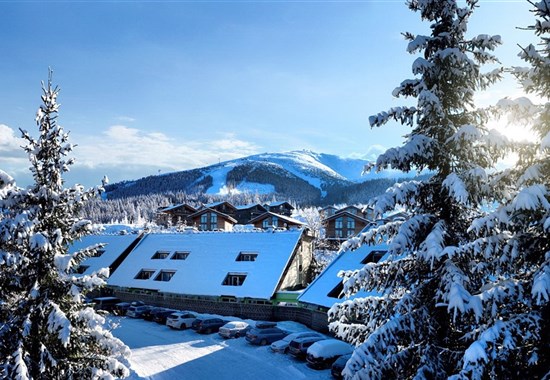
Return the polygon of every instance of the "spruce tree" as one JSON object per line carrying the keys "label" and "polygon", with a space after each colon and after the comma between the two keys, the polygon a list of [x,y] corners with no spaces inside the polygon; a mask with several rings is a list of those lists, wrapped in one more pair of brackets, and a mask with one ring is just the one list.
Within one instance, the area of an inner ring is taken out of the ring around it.
{"label": "spruce tree", "polygon": [[[476,6],[476,0],[468,0],[461,6],[454,0],[412,0],[407,3],[409,8],[430,24],[431,35],[416,35],[405,33],[409,53],[423,53],[412,65],[413,79],[405,80],[393,92],[393,96],[415,98],[416,106],[397,107],[370,117],[371,127],[378,127],[394,120],[412,128],[403,146],[386,150],[371,167],[380,171],[389,167],[407,172],[427,169],[433,174],[429,179],[418,181],[412,180],[397,184],[371,203],[379,216],[398,207],[405,208],[410,217],[407,221],[395,221],[370,230],[347,242],[345,249],[385,240],[389,243],[389,260],[375,264],[368,264],[361,270],[343,272],[344,292],[348,296],[360,290],[371,292],[372,297],[360,298],[334,305],[329,312],[330,328],[335,334],[357,346],[344,371],[345,376],[369,379],[406,378],[426,379],[491,377],[491,373],[474,370],[460,373],[466,363],[488,360],[482,348],[474,345],[480,335],[492,328],[492,321],[488,314],[492,304],[487,299],[486,287],[492,285],[489,267],[493,264],[494,256],[484,256],[484,252],[460,249],[475,237],[469,229],[473,219],[482,215],[481,204],[491,195],[489,183],[491,169],[509,147],[507,140],[497,132],[486,128],[488,113],[474,107],[473,95],[501,78],[502,69],[492,52],[500,43],[500,36],[479,35],[472,38],[466,38],[468,20]],[[483,64],[495,64],[496,69],[482,73]]]}
{"label": "spruce tree", "polygon": [[58,102],[58,88],[52,86],[51,71],[48,82],[43,88],[42,103],[35,117],[40,136],[35,140],[28,131],[20,130],[26,143],[24,148],[29,157],[34,184],[26,188],[17,187],[13,180],[3,172],[0,177],[0,292],[2,327],[0,334],[0,376],[4,378],[25,379],[82,379],[122,377],[128,374],[128,370],[118,359],[129,354],[129,349],[105,328],[105,318],[97,314],[92,307],[84,302],[85,293],[104,283],[104,272],[82,277],[73,275],[82,259],[96,252],[97,246],[72,254],[68,254],[68,244],[89,232],[91,223],[76,216],[86,200],[97,195],[99,187],[84,191],[83,186],[64,187],[63,173],[67,172],[73,160],[66,156],[74,149],[68,140],[68,134],[57,124]]}

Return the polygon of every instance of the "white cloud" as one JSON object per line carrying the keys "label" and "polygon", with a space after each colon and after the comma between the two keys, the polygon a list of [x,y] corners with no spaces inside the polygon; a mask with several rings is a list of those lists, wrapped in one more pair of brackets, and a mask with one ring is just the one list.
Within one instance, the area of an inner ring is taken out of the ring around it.
{"label": "white cloud", "polygon": [[367,148],[366,152],[362,153],[353,153],[348,156],[351,158],[356,158],[365,159],[371,161],[376,161],[378,157],[378,156],[385,152],[387,148],[381,145],[377,144],[373,144]]}
{"label": "white cloud", "polygon": [[16,150],[22,150],[20,148],[23,144],[23,139],[19,137],[16,137],[15,131],[8,126],[0,123],[0,151],[4,152],[8,152]]}
{"label": "white cloud", "polygon": [[161,170],[181,170],[199,167],[222,161],[257,153],[259,148],[253,143],[239,139],[234,134],[226,134],[210,140],[177,140],[159,132],[148,132],[122,125],[114,125],[103,132],[100,136],[85,137],[78,141],[74,141],[79,145],[75,154],[78,164],[90,167],[103,166],[119,166],[123,165],[157,167]]}

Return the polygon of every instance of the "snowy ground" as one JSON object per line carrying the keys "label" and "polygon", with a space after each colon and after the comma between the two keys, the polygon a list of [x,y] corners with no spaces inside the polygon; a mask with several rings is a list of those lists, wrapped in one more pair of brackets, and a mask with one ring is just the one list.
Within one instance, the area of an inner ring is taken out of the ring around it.
{"label": "snowy ground", "polygon": [[[252,379],[331,379],[330,370],[312,370],[302,361],[298,361],[287,355],[272,353],[268,345],[261,347],[248,344],[244,338],[225,340],[217,334],[204,335],[196,333],[192,330],[173,330],[166,326],[144,320],[125,317],[113,317],[113,321],[119,323],[119,327],[113,333],[125,342],[133,351],[130,360],[132,373],[130,379],[134,380],[141,379],[169,380],[180,379],[237,379],[241,380]],[[280,322],[279,326],[285,330],[300,331],[307,330],[303,325],[293,322]]]}

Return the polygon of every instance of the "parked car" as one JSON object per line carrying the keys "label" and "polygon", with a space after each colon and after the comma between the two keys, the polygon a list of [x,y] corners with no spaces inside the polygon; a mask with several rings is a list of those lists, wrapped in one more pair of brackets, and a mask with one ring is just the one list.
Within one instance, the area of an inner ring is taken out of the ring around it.
{"label": "parked car", "polygon": [[167,318],[178,311],[170,309],[166,309],[162,311],[154,314],[153,320],[157,323],[161,324],[166,325],[167,321]]}
{"label": "parked car", "polygon": [[310,336],[308,337],[303,337],[296,339],[292,340],[289,344],[288,350],[289,354],[293,356],[298,359],[305,359],[307,352],[308,348],[316,342],[321,340],[325,340],[326,338],[322,336]]}
{"label": "parked car", "polygon": [[272,328],[277,326],[277,324],[276,322],[266,321],[257,321],[254,327],[259,329],[264,328]]}
{"label": "parked car", "polygon": [[120,302],[116,304],[115,305],[113,309],[113,314],[118,315],[126,315],[127,309],[131,306],[141,306],[145,305],[145,303],[141,301],[134,301],[130,302]]}
{"label": "parked car", "polygon": [[108,296],[104,297],[98,297],[93,299],[92,301],[94,304],[94,309],[99,310],[103,310],[108,312],[112,312],[115,305],[116,304],[120,302],[120,299],[119,299],[115,297]]}
{"label": "parked car", "polygon": [[154,317],[155,314],[164,310],[166,310],[165,308],[161,307],[153,307],[148,310],[144,311],[141,316],[144,320],[152,321]]}
{"label": "parked car", "polygon": [[280,340],[273,342],[270,347],[273,352],[287,353],[289,344],[292,340],[301,338],[306,337],[312,337],[317,336],[325,338],[324,336],[316,332],[310,331],[300,332],[290,334]]}
{"label": "parked car", "polygon": [[130,306],[127,311],[126,315],[133,318],[141,318],[144,312],[145,312],[152,308],[152,306],[147,305],[143,305],[141,306]]}
{"label": "parked car", "polygon": [[257,345],[266,345],[274,342],[278,340],[282,339],[290,333],[277,327],[268,327],[266,328],[254,328],[248,331],[246,335],[246,339],[249,343]]}
{"label": "parked car", "polygon": [[199,333],[209,334],[215,332],[219,332],[217,331],[228,322],[218,318],[197,318],[193,322],[191,326],[192,329]]}
{"label": "parked car", "polygon": [[238,338],[242,336],[245,336],[247,332],[252,328],[248,323],[239,321],[232,321],[227,323],[219,329],[218,334],[224,338]]}
{"label": "parked car", "polygon": [[352,354],[346,354],[348,355],[343,355],[338,358],[333,364],[331,368],[331,373],[334,378],[338,379],[342,379],[343,377],[342,372],[346,365],[347,361],[351,358]]}
{"label": "parked car", "polygon": [[197,315],[190,312],[185,311],[181,312],[176,312],[167,317],[166,321],[166,325],[172,328],[179,329],[185,329],[190,328],[197,317]]}
{"label": "parked car", "polygon": [[340,356],[353,353],[354,348],[353,346],[345,342],[335,339],[327,339],[316,342],[308,348],[306,358],[308,366],[309,366],[315,369],[322,369],[329,368]]}

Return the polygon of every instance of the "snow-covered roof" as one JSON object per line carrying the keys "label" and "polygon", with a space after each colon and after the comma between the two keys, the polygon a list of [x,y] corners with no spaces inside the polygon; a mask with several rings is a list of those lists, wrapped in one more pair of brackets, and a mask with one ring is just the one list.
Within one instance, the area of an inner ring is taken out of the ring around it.
{"label": "snow-covered roof", "polygon": [[285,201],[275,201],[277,202],[266,203],[265,206],[270,207],[275,207],[285,205],[285,204],[289,206],[293,209],[294,208],[289,202]]}
{"label": "snow-covered roof", "polygon": [[[387,244],[381,244],[376,246],[364,245],[354,251],[349,251],[341,252],[333,261],[302,293],[298,298],[298,301],[329,308],[338,302],[342,302],[346,299],[338,299],[337,295],[329,296],[330,293],[341,283],[342,279],[337,276],[338,272],[345,270],[351,270],[360,269],[365,265],[361,262],[370,255],[372,251],[387,251]],[[365,292],[359,292],[351,298],[363,297],[369,295]],[[383,256],[381,260],[386,259]]]}
{"label": "snow-covered roof", "polygon": [[271,212],[266,212],[252,219],[249,223],[254,223],[262,220],[269,217],[276,217],[285,222],[289,224],[300,225],[304,225],[305,223],[293,218]]}
{"label": "snow-covered roof", "polygon": [[105,251],[98,257],[90,257],[84,260],[80,265],[89,267],[82,274],[89,274],[102,268],[109,268],[119,256],[138,238],[138,234],[129,234],[125,235],[90,235],[82,237],[81,239],[74,242],[69,247],[69,253],[73,253],[79,250],[84,249],[97,244],[103,243],[106,245],[102,249]]}
{"label": "snow-covered roof", "polygon": [[159,209],[159,212],[165,212],[180,208],[181,207],[182,207],[186,208],[192,212],[196,211],[196,209],[189,205],[184,203],[180,203],[182,204],[178,204],[169,206]]}
{"label": "snow-covered roof", "polygon": [[237,210],[245,210],[250,209],[256,207],[257,207],[264,210],[266,209],[260,204],[257,203],[255,204],[239,205],[235,206]]}
{"label": "snow-covered roof", "polygon": [[[136,288],[156,290],[163,292],[191,295],[218,296],[222,295],[268,299],[272,297],[282,276],[301,237],[301,231],[284,231],[275,233],[259,232],[203,232],[191,234],[147,234],[108,280],[109,285]],[[242,275],[242,286],[222,285],[229,275],[237,277]],[[236,261],[240,253],[256,255],[255,261]],[[162,271],[173,274],[169,281],[155,280]],[[157,251],[168,252],[168,257],[161,259],[151,259]],[[149,279],[135,279],[141,270],[149,271]],[[176,260],[171,258],[177,252],[189,253],[185,259]]]}
{"label": "snow-covered roof", "polygon": [[367,219],[363,217],[347,211],[340,211],[331,216],[324,219],[325,222],[339,218],[343,216],[346,216],[353,219],[362,221],[365,223],[369,223],[371,222]]}

